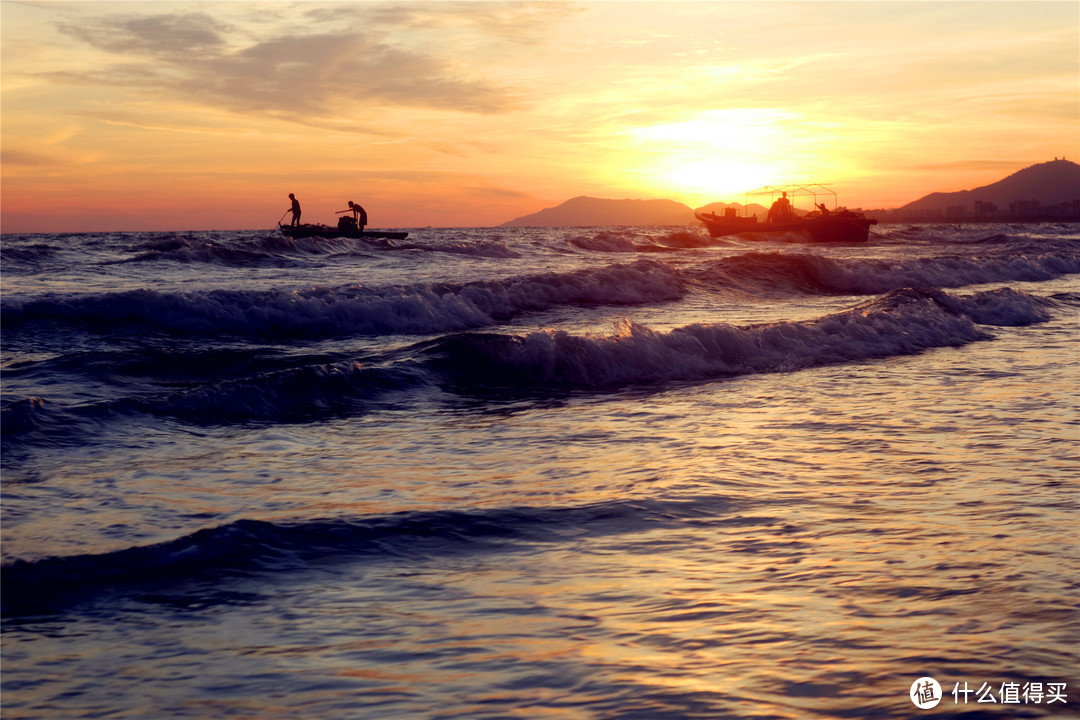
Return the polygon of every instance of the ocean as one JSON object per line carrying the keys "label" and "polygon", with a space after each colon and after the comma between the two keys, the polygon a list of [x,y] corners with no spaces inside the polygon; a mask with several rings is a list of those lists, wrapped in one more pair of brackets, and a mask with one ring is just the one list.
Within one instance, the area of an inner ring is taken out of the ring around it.
{"label": "ocean", "polygon": [[288,239],[271,230],[2,236],[2,709],[4,718],[561,718],[1080,718],[1080,400],[1080,227],[1073,225],[877,225],[866,245],[824,245],[708,238],[699,228],[416,228],[405,241]]}

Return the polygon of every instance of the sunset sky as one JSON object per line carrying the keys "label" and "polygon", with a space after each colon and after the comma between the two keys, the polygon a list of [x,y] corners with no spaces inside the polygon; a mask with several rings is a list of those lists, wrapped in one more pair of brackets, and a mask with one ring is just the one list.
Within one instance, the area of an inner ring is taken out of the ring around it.
{"label": "sunset sky", "polygon": [[270,228],[286,210],[290,191],[303,203],[303,221],[332,223],[350,199],[366,206],[372,227],[493,226],[580,195],[608,198],[667,198],[691,205],[741,200],[744,192],[762,185],[801,182],[833,183],[843,205],[866,208],[897,207],[930,192],[969,189],[1058,156],[1080,161],[1080,3],[1074,2],[275,2],[0,2],[0,214],[2,232]]}

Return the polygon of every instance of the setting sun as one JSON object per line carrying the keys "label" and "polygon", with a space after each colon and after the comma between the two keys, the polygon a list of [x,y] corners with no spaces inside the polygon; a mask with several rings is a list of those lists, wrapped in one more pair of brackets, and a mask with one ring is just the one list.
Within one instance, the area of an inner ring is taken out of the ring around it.
{"label": "setting sun", "polygon": [[740,194],[794,172],[795,158],[791,153],[791,131],[784,125],[791,117],[779,110],[739,109],[706,111],[689,120],[635,128],[628,131],[629,138],[648,155],[636,173],[647,187],[651,184],[657,194],[674,193],[689,203],[697,205],[724,198],[736,199]]}

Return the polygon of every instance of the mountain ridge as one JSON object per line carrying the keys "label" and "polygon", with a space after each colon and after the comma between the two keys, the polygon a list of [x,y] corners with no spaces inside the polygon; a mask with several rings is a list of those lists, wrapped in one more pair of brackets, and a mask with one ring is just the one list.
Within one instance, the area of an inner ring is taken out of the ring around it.
{"label": "mountain ridge", "polygon": [[[1065,159],[1056,159],[1032,165],[991,184],[968,190],[932,193],[889,212],[923,212],[942,211],[963,205],[970,214],[976,202],[1000,205],[1007,209],[1010,203],[1035,201],[1045,206],[1080,201],[1080,165]],[[579,195],[555,206],[502,223],[500,227],[572,227],[634,225],[640,226],[661,225],[688,225],[696,223],[695,212],[722,212],[723,208],[734,207],[743,215],[743,204],[715,202],[693,209],[683,203],[667,199],[605,199]],[[748,210],[762,218],[767,209],[753,203]]]}
{"label": "mountain ridge", "polygon": [[1080,165],[1064,159],[1064,158],[1027,167],[991,184],[968,190],[931,193],[897,209],[912,211],[944,210],[950,207],[963,206],[970,211],[976,202],[1000,204],[1005,206],[1018,201],[1037,201],[1045,205],[1054,205],[1080,199]]}

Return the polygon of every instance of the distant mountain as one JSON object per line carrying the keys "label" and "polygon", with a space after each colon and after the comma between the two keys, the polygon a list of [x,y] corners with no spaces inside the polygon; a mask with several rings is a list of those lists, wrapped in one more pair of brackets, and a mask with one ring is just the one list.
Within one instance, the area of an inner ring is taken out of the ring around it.
{"label": "distant mountain", "polygon": [[501,227],[530,227],[639,225],[687,225],[695,222],[693,211],[689,206],[671,200],[601,199],[581,196],[571,199],[555,207],[550,208],[503,223]]}
{"label": "distant mountain", "polygon": [[935,192],[900,208],[902,210],[919,211],[944,210],[951,207],[963,206],[970,212],[977,201],[993,203],[1005,209],[1014,201],[1038,201],[1043,205],[1054,205],[1080,199],[1080,164],[1062,159],[1030,166],[992,184],[974,189],[947,193]]}
{"label": "distant mountain", "polygon": [[[912,214],[939,212],[945,213],[952,208],[964,207],[966,215],[971,215],[977,202],[995,204],[1004,213],[1014,201],[1035,201],[1044,208],[1080,200],[1080,165],[1064,159],[1029,166],[993,184],[973,189],[954,192],[935,192],[895,210],[881,212],[886,214],[905,212]],[[723,214],[725,208],[734,207],[740,216],[744,215],[743,204],[716,202],[694,209],[673,200],[603,199],[580,196],[550,208],[503,223],[501,227],[527,227],[653,225],[679,226],[696,224],[695,212]],[[757,203],[748,206],[749,213],[764,221],[767,215],[767,208]],[[805,214],[805,210],[795,209],[798,214]]]}

